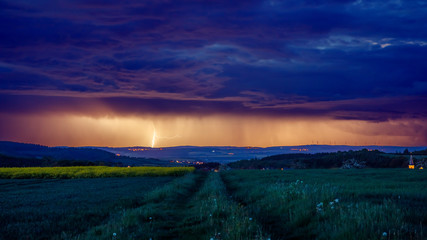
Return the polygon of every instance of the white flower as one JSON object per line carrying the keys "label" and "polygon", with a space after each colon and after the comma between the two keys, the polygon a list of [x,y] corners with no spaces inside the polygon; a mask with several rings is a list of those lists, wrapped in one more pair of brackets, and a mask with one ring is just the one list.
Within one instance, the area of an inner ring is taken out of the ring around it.
{"label": "white flower", "polygon": [[114,238],[117,234],[115,233],[113,233]]}
{"label": "white flower", "polygon": [[252,221],[252,218],[249,218],[249,221]]}
{"label": "white flower", "polygon": [[337,203],[339,202],[339,199],[337,199],[333,200]]}
{"label": "white flower", "polygon": [[335,203],[333,202],[329,202],[329,205],[333,205]]}
{"label": "white flower", "polygon": [[323,206],[323,202],[322,202],[318,204],[317,203],[317,207],[322,207]]}
{"label": "white flower", "polygon": [[301,185],[303,182],[304,181],[301,181]]}
{"label": "white flower", "polygon": [[149,217],[150,220],[152,220],[152,217]]}
{"label": "white flower", "polygon": [[382,236],[385,237],[387,236],[387,232],[383,232]]}
{"label": "white flower", "polygon": [[210,238],[210,240],[214,240],[214,238]]}

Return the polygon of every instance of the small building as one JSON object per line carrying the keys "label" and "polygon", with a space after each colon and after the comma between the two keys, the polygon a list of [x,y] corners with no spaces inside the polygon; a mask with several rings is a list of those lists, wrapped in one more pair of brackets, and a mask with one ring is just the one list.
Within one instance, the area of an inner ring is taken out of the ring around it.
{"label": "small building", "polygon": [[412,155],[410,155],[410,158],[408,168],[410,169],[414,169],[415,167]]}

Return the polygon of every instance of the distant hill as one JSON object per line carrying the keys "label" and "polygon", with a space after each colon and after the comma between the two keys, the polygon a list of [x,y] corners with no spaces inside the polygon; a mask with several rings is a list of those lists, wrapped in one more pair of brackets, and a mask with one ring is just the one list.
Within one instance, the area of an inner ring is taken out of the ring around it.
{"label": "distant hill", "polygon": [[0,142],[0,153],[5,155],[17,157],[32,158],[51,158],[57,160],[85,160],[110,161],[115,158],[115,154],[111,153],[97,149],[89,148],[83,148],[61,147],[50,147],[39,145],[22,143],[10,142]]}
{"label": "distant hill", "polygon": [[2,141],[0,141],[0,166],[50,166],[63,165],[67,166],[78,165],[99,165],[120,166],[124,165],[139,166],[147,165],[152,166],[159,166],[172,165],[168,162],[152,158],[139,158],[124,156],[117,156],[116,154],[99,149],[87,147],[49,147],[40,145]]}
{"label": "distant hill", "polygon": [[283,154],[271,156],[260,159],[245,160],[229,163],[228,166],[232,168],[254,169],[271,168],[269,169],[292,168],[331,168],[352,167],[356,166],[359,167],[382,168],[396,168],[407,167],[408,163],[408,156],[400,154],[388,154],[377,150],[371,151],[365,149],[357,151],[350,151],[331,153],[302,154]]}
{"label": "distant hill", "polygon": [[150,158],[165,160],[193,161],[216,162],[224,164],[237,161],[244,159],[259,159],[274,155],[287,154],[294,154],[307,153],[311,154],[336,152],[341,151],[358,151],[363,149],[376,150],[387,153],[401,153],[407,149],[411,152],[427,149],[424,147],[379,146],[358,146],[336,145],[304,145],[302,146],[280,146],[261,148],[263,147],[242,147],[220,146],[204,146],[200,147],[196,146],[184,146],[157,148],[145,147],[139,146],[115,148],[111,147],[99,147],[99,149],[123,156]]}
{"label": "distant hill", "polygon": [[[237,162],[234,166],[239,166],[243,168],[262,168],[266,167],[273,168],[302,168],[306,167],[315,168],[322,168],[341,167],[343,160],[359,159],[358,151],[364,154],[360,154],[370,167],[397,167],[406,164],[401,154],[405,151],[411,152],[419,158],[427,152],[426,147],[373,146],[366,146],[366,154],[361,146],[325,145],[282,146],[262,148],[258,147],[229,147],[207,146],[203,147],[191,146],[183,146],[162,148],[136,147],[113,148],[107,147],[49,147],[40,145],[0,141],[0,165],[16,164],[21,161],[24,165],[33,164],[42,166],[49,165],[73,165],[77,164],[86,165],[92,164],[99,165],[122,166],[173,166],[187,164],[194,164],[198,162],[217,162],[223,164]],[[241,161],[243,159],[256,159]]]}
{"label": "distant hill", "polygon": [[427,149],[423,150],[417,151],[415,151],[410,154],[414,155],[427,155]]}

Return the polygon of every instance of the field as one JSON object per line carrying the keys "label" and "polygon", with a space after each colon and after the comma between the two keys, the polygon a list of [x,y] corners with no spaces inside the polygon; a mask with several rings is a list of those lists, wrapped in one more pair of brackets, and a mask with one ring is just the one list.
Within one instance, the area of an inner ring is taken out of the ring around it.
{"label": "field", "polygon": [[146,193],[173,180],[173,177],[136,177],[134,178],[107,178],[85,179],[0,179],[0,239],[49,239],[53,238],[60,239],[63,232],[72,235],[85,231],[88,227],[97,225],[112,215],[117,214],[124,209],[133,208],[141,205]]}
{"label": "field", "polygon": [[242,170],[222,171],[218,173],[198,171],[178,177],[155,177],[74,179],[5,179],[1,180],[1,213],[0,238],[9,239],[196,239],[381,239],[425,239],[427,228],[427,175],[425,171],[411,171],[407,169],[382,169],[338,170],[294,170],[280,171]]}
{"label": "field", "polygon": [[223,174],[225,180],[235,199],[245,205],[249,212],[265,227],[264,231],[269,232],[273,239],[416,239],[425,239],[425,234],[427,230],[427,191],[427,174],[423,171],[411,171],[407,169],[380,169],[346,170],[304,170],[282,171],[252,171],[248,172],[238,171]]}
{"label": "field", "polygon": [[127,168],[119,167],[89,166],[82,167],[38,167],[16,168],[0,168],[0,178],[7,179],[20,179],[41,178],[45,179],[66,178],[93,178],[116,177],[130,177],[153,176],[181,176],[189,172],[195,171],[193,167],[131,167]]}

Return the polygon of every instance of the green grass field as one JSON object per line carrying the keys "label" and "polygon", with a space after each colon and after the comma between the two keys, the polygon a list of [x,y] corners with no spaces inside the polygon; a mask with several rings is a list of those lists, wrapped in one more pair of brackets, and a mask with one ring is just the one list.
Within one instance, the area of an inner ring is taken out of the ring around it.
{"label": "green grass field", "polygon": [[425,239],[427,228],[427,172],[418,170],[414,171],[406,169],[380,169],[346,170],[337,169],[333,170],[249,171],[231,171],[222,175],[235,199],[245,205],[248,210],[264,227],[264,231],[271,233],[273,239]]}
{"label": "green grass field", "polygon": [[412,239],[426,239],[427,226],[427,172],[418,170],[414,171],[406,169],[378,169],[338,170],[292,170],[284,171],[236,170],[217,173],[196,171],[179,177],[155,177],[72,179],[0,179],[1,203],[0,238],[7,239],[210,239]]}
{"label": "green grass field", "polygon": [[127,168],[119,167],[89,166],[79,167],[38,167],[16,168],[0,168],[0,179],[22,179],[41,178],[45,179],[66,178],[93,178],[116,177],[130,177],[153,176],[181,176],[189,172],[194,171],[194,167],[131,167]]}
{"label": "green grass field", "polygon": [[112,215],[118,214],[125,209],[137,207],[143,204],[146,193],[172,181],[174,177],[136,177],[134,178],[104,178],[82,179],[0,179],[0,239],[61,239],[61,234],[72,235],[85,231],[88,227],[97,225]]}

